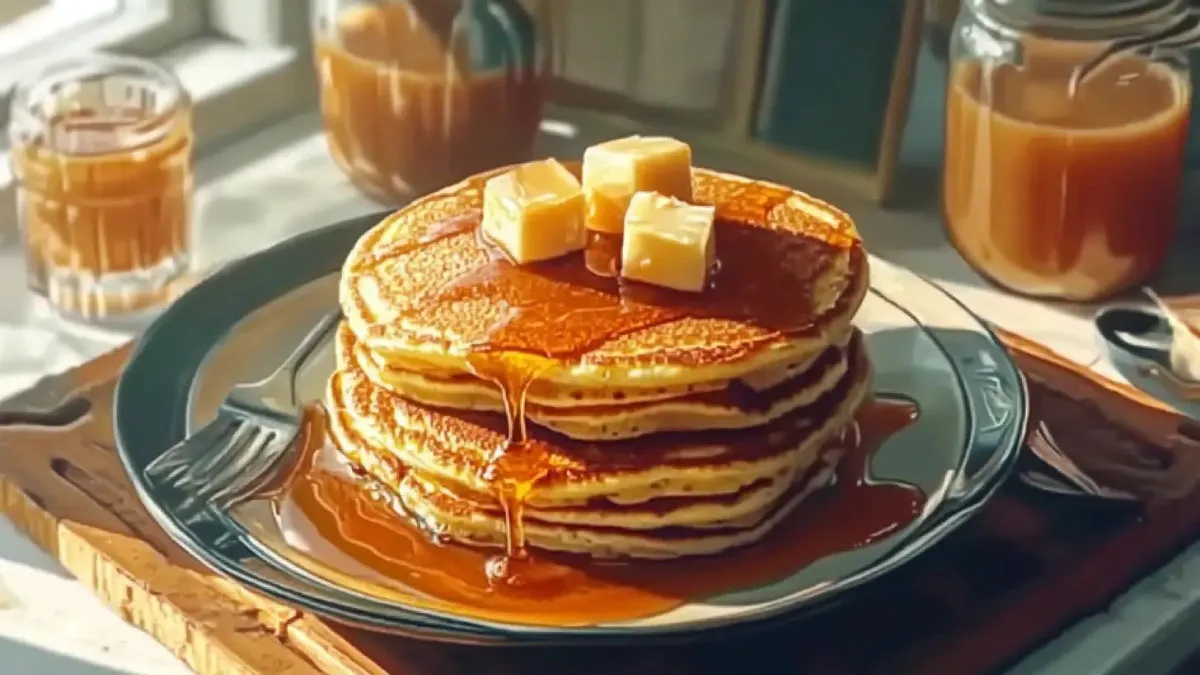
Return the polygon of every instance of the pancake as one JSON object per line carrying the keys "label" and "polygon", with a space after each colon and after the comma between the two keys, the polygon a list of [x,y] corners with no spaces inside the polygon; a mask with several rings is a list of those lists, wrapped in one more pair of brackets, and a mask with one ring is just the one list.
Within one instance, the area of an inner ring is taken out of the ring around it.
{"label": "pancake", "polygon": [[[756,542],[813,491],[830,483],[840,451],[836,439],[848,425],[870,386],[870,369],[857,336],[849,344],[851,367],[824,399],[794,413],[796,434],[741,432],[755,437],[721,445],[708,440],[701,447],[672,442],[658,449],[629,447],[631,442],[592,444],[583,453],[579,444],[543,433],[554,470],[528,495],[522,517],[526,545],[539,549],[585,554],[595,557],[665,558],[710,554]],[[471,545],[503,547],[506,542],[507,528],[503,507],[480,476],[486,462],[486,445],[458,446],[468,451],[456,458],[444,439],[456,437],[502,438],[500,415],[428,409],[377,387],[351,365],[332,376],[328,396],[331,439],[346,460],[381,486],[411,518],[440,539]],[[402,423],[432,419],[441,430],[425,436]]]}
{"label": "pancake", "polygon": [[811,493],[828,484],[854,436],[846,434],[871,387],[871,366],[852,320],[869,287],[867,259],[850,217],[828,204],[781,186],[693,168],[694,203],[715,205],[715,261],[702,292],[687,293],[627,280],[616,274],[620,237],[592,232],[585,250],[520,266],[481,233],[483,184],[501,168],[436,192],[394,213],[360,238],[343,267],[338,297],[346,320],[337,333],[337,366],[326,391],[330,438],[341,457],[412,521],[443,541],[520,551],[525,547],[601,557],[664,558],[710,554],[756,542]]}
{"label": "pancake", "polygon": [[[524,499],[529,507],[576,505],[601,496],[616,504],[633,504],[659,497],[730,494],[762,479],[769,479],[807,463],[823,445],[849,422],[870,387],[870,367],[858,335],[847,345],[846,360],[851,364],[835,385],[813,400],[772,422],[752,429],[674,432],[617,441],[591,442],[574,440],[548,430],[530,426],[530,436],[547,471]],[[503,415],[486,412],[439,409],[415,403],[374,384],[358,367],[349,353],[356,349],[353,336],[339,340],[339,367],[330,380],[326,398],[332,436],[352,462],[389,485],[397,482],[382,473],[401,474],[409,470],[479,495],[491,495],[494,487],[483,478],[495,449],[505,445],[508,429]],[[366,450],[370,456],[355,456],[354,449]]]}
{"label": "pancake", "polygon": [[702,387],[810,360],[846,334],[868,287],[866,255],[849,216],[824,202],[780,186],[697,168],[693,170],[695,202],[716,205],[718,221],[714,227],[721,264],[714,286],[701,294],[670,292],[597,275],[587,271],[578,254],[531,265],[514,266],[480,243],[478,231],[483,184],[498,171],[476,176],[420,199],[390,216],[359,239],[344,266],[338,293],[350,329],[381,364],[434,377],[474,372],[470,357],[483,344],[501,351],[544,353],[559,363],[537,378],[571,392],[629,387],[635,393],[694,385]]}
{"label": "pancake", "polygon": [[[555,409],[592,407],[600,405],[669,400],[690,394],[724,390],[735,382],[757,392],[779,385],[796,375],[809,369],[820,355],[820,351],[789,361],[782,362],[729,379],[676,385],[666,384],[639,387],[604,384],[586,388],[565,386],[550,379],[535,379],[527,391],[527,401],[532,405]],[[354,357],[367,374],[380,385],[431,405],[479,409],[502,410],[502,398],[496,385],[474,374],[436,368],[417,362],[391,362],[359,344]],[[845,346],[850,334],[848,330],[840,336],[831,336],[830,344]]]}
{"label": "pancake", "polygon": [[[763,425],[815,400],[834,386],[847,370],[844,351],[850,337],[849,332],[832,345],[802,362],[791,364],[782,374],[771,374],[776,383],[763,389],[754,386],[768,380],[764,375],[748,383],[743,378],[705,387],[678,391],[673,398],[657,392],[643,397],[627,390],[610,390],[608,399],[594,393],[589,397],[555,396],[551,386],[526,397],[527,420],[577,440],[607,440],[634,437],[661,432],[711,429],[736,429]],[[384,365],[370,352],[358,344],[356,348],[339,347],[343,362],[352,360],[374,384],[421,404],[461,410],[504,412],[504,399],[496,385],[474,376],[437,377]],[[336,339],[343,345],[356,343],[353,333],[343,324]]]}
{"label": "pancake", "polygon": [[[695,526],[673,526],[626,528],[618,524],[562,523],[543,519],[541,513],[527,512],[523,522],[525,539],[528,546],[543,550],[580,554],[602,559],[630,558],[663,559],[715,554],[757,542],[801,504],[803,499],[834,482],[837,453],[821,456],[776,498],[760,508],[746,509],[746,514]],[[437,489],[436,485],[407,479],[401,485],[399,501],[403,509],[441,538],[469,545],[503,549],[507,541],[507,527],[503,514]]]}
{"label": "pancake", "polygon": [[[596,497],[583,501],[550,506],[528,505],[523,511],[524,519],[548,524],[641,530],[657,530],[665,528],[717,529],[754,523],[775,502],[792,492],[796,482],[816,465],[834,464],[841,453],[837,447],[827,445],[798,457],[796,466],[782,468],[778,474],[756,480],[733,492],[710,495],[693,493],[677,496],[654,497],[635,503],[616,503],[605,497]],[[342,459],[392,494],[403,496],[406,510],[427,513],[436,508],[447,508],[454,512],[469,511],[489,520],[503,520],[503,507],[492,495],[474,492],[405,467],[399,467],[344,424],[337,424],[333,437]],[[424,521],[426,529],[437,532],[442,529],[436,517]],[[427,501],[427,506],[416,508]]]}

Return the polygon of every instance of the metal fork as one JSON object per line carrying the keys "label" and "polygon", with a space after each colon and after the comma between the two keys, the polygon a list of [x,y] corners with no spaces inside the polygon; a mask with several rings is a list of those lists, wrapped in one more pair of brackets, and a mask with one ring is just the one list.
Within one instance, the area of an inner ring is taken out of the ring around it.
{"label": "metal fork", "polygon": [[177,491],[181,498],[174,512],[186,524],[201,517],[210,506],[218,510],[226,510],[245,497],[264,487],[274,475],[274,469],[292,446],[300,429],[300,411],[295,394],[295,381],[298,370],[332,334],[340,319],[340,313],[335,312],[324,317],[306,336],[291,354],[270,376],[256,383],[242,384],[233,388],[219,408],[216,418],[197,432],[170,448],[146,467],[145,476],[153,487]]}

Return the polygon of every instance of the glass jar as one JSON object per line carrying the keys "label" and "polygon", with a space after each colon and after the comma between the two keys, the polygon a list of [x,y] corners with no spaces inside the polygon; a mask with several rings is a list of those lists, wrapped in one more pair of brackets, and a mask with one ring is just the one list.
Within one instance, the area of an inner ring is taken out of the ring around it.
{"label": "glass jar", "polygon": [[1147,37],[1180,19],[1187,7],[1185,0],[964,0],[952,35],[946,115],[943,208],[948,237],[968,263],[992,282],[1024,295],[1082,301],[1102,299],[1147,281],[1164,260],[1177,226],[1191,94],[1186,53],[1161,47],[1114,56],[1072,87],[1072,73],[1116,40]]}
{"label": "glass jar", "polygon": [[114,55],[93,54],[59,62],[17,87],[13,97],[10,120],[11,160],[17,187],[17,214],[26,249],[31,290],[45,295],[59,315],[91,324],[139,322],[169,302],[186,280],[190,267],[193,128],[190,99],[175,75],[150,61]]}
{"label": "glass jar", "polygon": [[313,0],[315,53],[324,128],[331,154],[355,184],[368,195],[387,204],[400,204],[417,195],[444,187],[472,174],[529,158],[542,118],[544,82],[548,69],[548,44],[541,24],[516,0]]}

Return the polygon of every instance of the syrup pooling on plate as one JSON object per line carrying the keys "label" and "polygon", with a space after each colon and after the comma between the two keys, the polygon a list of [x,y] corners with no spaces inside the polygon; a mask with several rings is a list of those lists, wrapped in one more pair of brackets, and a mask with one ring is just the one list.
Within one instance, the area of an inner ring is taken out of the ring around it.
{"label": "syrup pooling on plate", "polygon": [[[887,538],[912,523],[922,511],[925,496],[913,486],[869,480],[870,459],[883,443],[918,419],[916,404],[899,398],[867,401],[843,435],[829,444],[826,451],[842,453],[836,471],[837,488],[816,491],[783,515],[768,535],[755,544],[718,555],[665,561],[600,561],[580,556],[544,553],[523,560],[519,573],[534,583],[497,585],[488,572],[489,551],[452,543],[445,544],[413,524],[414,519],[399,512],[390,489],[375,486],[337,461],[316,452],[307,459],[307,472],[277,505],[283,529],[313,531],[325,544],[395,583],[423,595],[453,611],[483,619],[561,626],[584,625],[634,619],[666,612],[685,603],[775,582],[830,554],[860,548]],[[797,499],[807,478],[815,478],[828,465],[819,465],[797,482]],[[336,457],[336,451],[328,448],[320,452]]]}
{"label": "syrup pooling on plate", "polygon": [[[499,308],[498,319],[475,336],[467,362],[476,375],[496,385],[502,391],[509,433],[505,443],[494,451],[484,476],[505,510],[507,527],[507,560],[496,560],[487,566],[498,582],[521,585],[513,561],[526,559],[522,517],[525,500],[548,470],[545,452],[525,437],[525,395],[533,379],[557,365],[574,362],[596,347],[624,335],[686,317],[723,319],[759,324],[781,334],[799,333],[813,324],[819,309],[800,292],[793,301],[779,302],[777,289],[808,289],[817,274],[846,252],[839,245],[757,224],[728,219],[715,223],[720,267],[702,294],[673,291],[618,278],[613,263],[620,248],[620,238],[592,237],[588,250],[542,262],[517,265],[480,233],[481,212],[475,211],[438,224],[384,251],[382,255],[402,255],[415,247],[453,237],[470,237],[478,246],[468,251],[463,270],[429,296],[409,304],[412,312],[427,312],[432,305],[485,301]],[[615,273],[600,276],[592,270],[598,265]],[[768,224],[770,203],[759,216]]]}

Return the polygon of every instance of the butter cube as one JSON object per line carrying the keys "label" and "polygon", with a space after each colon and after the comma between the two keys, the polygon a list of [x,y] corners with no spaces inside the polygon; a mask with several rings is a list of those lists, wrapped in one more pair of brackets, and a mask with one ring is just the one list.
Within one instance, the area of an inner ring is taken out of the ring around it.
{"label": "butter cube", "polygon": [[624,223],[624,215],[634,194],[639,191],[654,192],[686,201],[692,200],[691,163],[691,150],[687,144],[673,138],[632,136],[591,146],[584,153],[582,175],[583,186],[588,205],[587,228],[602,232],[621,233]]}
{"label": "butter cube", "polygon": [[580,183],[571,172],[555,159],[527,163],[488,180],[484,187],[482,229],[486,237],[503,248],[512,261],[519,264],[555,258],[585,248],[587,239],[585,224],[586,202]]}
{"label": "butter cube", "polygon": [[704,290],[708,273],[715,261],[714,207],[691,205],[677,199],[650,192],[638,192],[632,198],[624,220],[621,273],[623,277],[680,291],[697,292]]}

